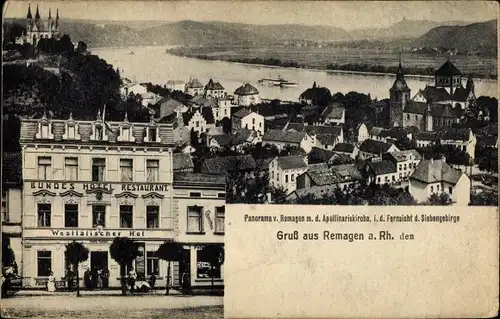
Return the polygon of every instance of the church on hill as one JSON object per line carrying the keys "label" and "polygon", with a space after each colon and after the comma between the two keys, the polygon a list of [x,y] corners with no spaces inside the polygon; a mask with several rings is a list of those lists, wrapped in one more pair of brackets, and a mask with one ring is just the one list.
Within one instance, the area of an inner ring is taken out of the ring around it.
{"label": "church on hill", "polygon": [[412,126],[417,127],[422,131],[431,131],[457,123],[462,121],[467,110],[474,107],[476,99],[474,88],[474,81],[470,75],[464,88],[463,83],[463,74],[449,59],[434,73],[434,85],[426,87],[420,90],[411,98],[411,90],[405,81],[402,65],[400,59],[399,65],[393,85],[390,89],[390,122],[391,126],[400,126],[405,127]]}
{"label": "church on hill", "polygon": [[35,46],[37,45],[39,40],[43,38],[59,38],[60,34],[59,29],[59,10],[57,9],[55,21],[54,19],[52,19],[51,11],[49,8],[49,14],[47,22],[42,21],[40,14],[38,4],[37,6],[35,16],[33,20],[31,10],[31,6],[29,5],[27,14],[26,19],[26,30],[24,34],[20,37],[16,39],[16,43],[20,44],[29,43]]}

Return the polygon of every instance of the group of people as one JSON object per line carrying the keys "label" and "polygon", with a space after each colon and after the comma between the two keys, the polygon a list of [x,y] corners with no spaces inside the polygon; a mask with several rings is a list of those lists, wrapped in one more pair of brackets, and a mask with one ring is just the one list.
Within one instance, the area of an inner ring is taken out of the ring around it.
{"label": "group of people", "polygon": [[91,269],[88,267],[84,274],[84,283],[86,288],[90,290],[97,289],[107,289],[109,286],[109,280],[110,274],[108,268],[99,269],[95,267]]}
{"label": "group of people", "polygon": [[155,287],[156,281],[156,277],[153,273],[150,277],[148,281],[146,281],[145,276],[141,274],[137,275],[133,268],[129,271],[129,272],[126,278],[126,284],[128,288],[132,293],[137,291],[146,292],[154,289]]}

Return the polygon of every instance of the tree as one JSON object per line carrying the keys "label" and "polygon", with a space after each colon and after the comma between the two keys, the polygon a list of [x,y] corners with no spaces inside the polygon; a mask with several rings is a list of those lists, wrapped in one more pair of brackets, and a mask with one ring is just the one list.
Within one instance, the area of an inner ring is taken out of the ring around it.
{"label": "tree", "polygon": [[230,134],[231,132],[231,121],[228,117],[224,117],[219,123],[220,124],[218,125],[223,127],[223,132],[226,134]]}
{"label": "tree", "polygon": [[125,283],[126,276],[125,272],[126,266],[130,264],[138,257],[143,254],[139,251],[139,245],[133,240],[126,237],[116,237],[110,246],[110,255],[120,266],[121,281],[122,295],[126,295],[126,281]]}
{"label": "tree", "polygon": [[64,34],[59,41],[59,48],[61,53],[65,52],[68,53],[72,53],[74,50],[74,45],[69,36],[69,35]]}
{"label": "tree", "polygon": [[156,253],[157,257],[168,262],[167,273],[166,287],[166,291],[165,295],[169,295],[170,282],[171,262],[174,261],[179,261],[182,255],[183,250],[182,245],[176,242],[171,241],[167,241],[161,244]]}
{"label": "tree", "polygon": [[77,297],[81,296],[80,295],[79,276],[79,264],[87,260],[89,255],[89,250],[81,243],[74,241],[73,242],[66,244],[65,258],[70,264],[74,266],[77,285]]}
{"label": "tree", "polygon": [[209,262],[211,266],[210,277],[211,275],[211,284],[212,292],[213,294],[214,288],[214,272],[215,267],[217,267],[221,266],[224,262],[224,246],[221,244],[213,244],[215,245],[211,245],[205,246],[204,251],[205,252]]}
{"label": "tree", "polygon": [[[87,51],[87,44],[85,42],[81,41],[79,41],[77,45],[76,52],[81,53],[86,53]],[[118,69],[117,72],[118,74]]]}
{"label": "tree", "polygon": [[447,193],[441,193],[439,194],[433,193],[428,199],[426,203],[428,205],[435,205],[444,206],[451,205],[452,201],[450,197]]}
{"label": "tree", "polygon": [[276,204],[282,204],[286,203],[287,199],[287,192],[285,188],[281,187],[271,187],[270,189],[271,197],[271,201]]}

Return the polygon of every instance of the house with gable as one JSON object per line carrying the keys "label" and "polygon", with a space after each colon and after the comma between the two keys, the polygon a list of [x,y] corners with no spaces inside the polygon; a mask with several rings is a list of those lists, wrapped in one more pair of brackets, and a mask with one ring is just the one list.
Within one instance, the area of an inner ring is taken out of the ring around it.
{"label": "house with gable", "polygon": [[237,105],[244,106],[248,106],[260,103],[261,101],[260,97],[259,92],[255,87],[248,83],[246,83],[236,89],[234,93],[234,98]]}
{"label": "house with gable", "polygon": [[221,98],[225,98],[227,93],[225,89],[219,82],[214,82],[211,78],[205,87],[204,92],[206,97]]}
{"label": "house with gable", "polygon": [[215,122],[211,108],[205,106],[205,108],[193,110],[182,114],[183,123],[189,130],[193,130],[199,134],[205,133],[215,126]]}
{"label": "house with gable", "polygon": [[461,128],[449,127],[437,132],[437,141],[442,145],[451,145],[465,152],[469,155],[471,159],[475,159],[475,151],[477,142],[477,138],[470,128]]}
{"label": "house with gable", "polygon": [[366,139],[359,147],[359,157],[364,160],[376,157],[381,158],[383,154],[396,151],[400,151],[394,144],[370,139]]}
{"label": "house with gable", "polygon": [[335,102],[336,103],[332,103],[325,108],[322,112],[320,116],[320,118],[321,122],[325,125],[343,125],[345,122],[345,109],[341,103]]}
{"label": "house with gable", "polygon": [[307,161],[307,157],[299,155],[292,155],[288,156],[276,157],[269,163],[269,182],[270,186],[277,188],[281,187],[285,189],[288,194],[295,190],[297,186],[296,183],[296,177],[306,171],[308,167]]}
{"label": "house with gable", "polygon": [[265,120],[263,116],[250,110],[246,108],[243,108],[232,115],[232,130],[233,134],[242,129],[247,129],[252,130],[257,132],[261,135],[264,135],[265,128],[264,123],[265,125]]}
{"label": "house with gable", "polygon": [[470,202],[470,193],[471,181],[468,175],[457,169],[454,169],[443,160],[423,159],[409,178],[409,191],[415,200],[422,203],[427,201],[432,194],[439,194],[444,193],[449,195],[454,204],[462,206],[467,206]]}
{"label": "house with gable", "polygon": [[186,84],[185,93],[186,93],[194,97],[194,96],[199,95],[203,95],[204,91],[204,87],[198,79],[192,79]]}
{"label": "house with gable", "polygon": [[280,150],[282,150],[289,146],[294,146],[302,149],[308,154],[315,145],[315,142],[307,133],[303,132],[285,131],[272,129],[267,131],[262,138],[262,144],[265,145],[267,144],[274,145]]}

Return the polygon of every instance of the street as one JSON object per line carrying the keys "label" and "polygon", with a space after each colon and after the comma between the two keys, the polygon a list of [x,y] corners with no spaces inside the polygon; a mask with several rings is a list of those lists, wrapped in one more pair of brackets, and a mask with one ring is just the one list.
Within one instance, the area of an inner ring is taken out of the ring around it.
{"label": "street", "polygon": [[74,294],[42,295],[24,296],[22,294],[2,300],[1,318],[8,318],[100,318],[219,318],[223,318],[223,296],[193,296],[173,295],[169,296],[157,295],[125,296],[115,295],[83,295],[78,298]]}

